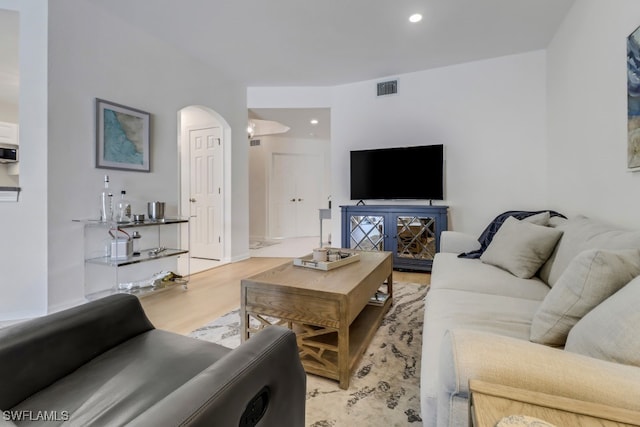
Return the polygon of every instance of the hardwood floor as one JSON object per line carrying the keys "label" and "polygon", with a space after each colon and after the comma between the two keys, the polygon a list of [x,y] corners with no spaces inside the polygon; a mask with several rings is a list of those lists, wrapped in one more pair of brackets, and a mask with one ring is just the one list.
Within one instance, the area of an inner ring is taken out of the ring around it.
{"label": "hardwood floor", "polygon": [[[186,334],[210,322],[232,310],[240,306],[240,280],[286,262],[291,262],[291,258],[268,258],[256,257],[243,261],[224,265],[216,268],[192,275],[188,284],[189,289],[185,291],[180,287],[175,287],[162,292],[150,295],[141,299],[142,305],[147,315],[156,328],[167,330],[182,334]],[[418,273],[393,271],[394,282],[408,282],[426,284],[430,283],[430,275],[426,273]]]}

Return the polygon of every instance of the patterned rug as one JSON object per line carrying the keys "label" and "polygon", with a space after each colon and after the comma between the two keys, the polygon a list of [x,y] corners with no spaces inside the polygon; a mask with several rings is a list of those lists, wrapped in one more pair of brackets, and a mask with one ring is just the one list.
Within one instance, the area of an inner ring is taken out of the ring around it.
{"label": "patterned rug", "polygon": [[[419,389],[420,359],[424,310],[424,299],[429,286],[395,282],[394,287],[394,302],[352,376],[348,390],[339,389],[338,382],[313,375],[307,375],[306,425],[310,427],[410,426],[421,426]],[[239,310],[235,310],[211,323],[192,332],[190,336],[220,344],[233,349],[240,344],[240,325]]]}

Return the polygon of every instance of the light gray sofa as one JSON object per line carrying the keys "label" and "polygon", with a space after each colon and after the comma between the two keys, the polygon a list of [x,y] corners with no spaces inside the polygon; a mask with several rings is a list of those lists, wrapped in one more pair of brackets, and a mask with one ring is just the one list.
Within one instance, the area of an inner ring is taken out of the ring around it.
{"label": "light gray sofa", "polygon": [[[421,403],[424,426],[467,426],[469,422],[468,380],[475,379],[640,411],[640,278],[632,279],[640,267],[640,255],[620,249],[640,249],[640,231],[624,231],[582,216],[562,221],[553,218],[547,226],[561,232],[561,236],[536,274],[530,278],[517,277],[511,272],[482,260],[459,258],[457,254],[478,249],[480,245],[475,237],[451,231],[444,232],[441,237],[441,252],[434,258],[430,291],[426,297],[421,372]],[[597,294],[594,307],[580,307],[585,311],[563,326],[565,319],[551,321],[551,327],[563,327],[569,336],[560,339],[564,344],[547,345],[531,342],[544,335],[545,309],[558,303],[579,306],[566,293],[567,283],[578,280],[570,274],[581,268]],[[629,269],[612,289],[599,293],[599,282],[608,282],[607,271]],[[610,254],[626,256],[620,267],[608,261],[600,262],[600,277],[595,273],[598,256]],[[578,266],[585,256],[590,257],[591,264]],[[499,239],[498,233],[487,250]]]}

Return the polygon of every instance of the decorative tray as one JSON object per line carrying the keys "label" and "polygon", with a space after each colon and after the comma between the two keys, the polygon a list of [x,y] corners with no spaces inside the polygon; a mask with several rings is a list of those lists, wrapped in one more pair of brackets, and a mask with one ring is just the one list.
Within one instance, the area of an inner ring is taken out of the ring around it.
{"label": "decorative tray", "polygon": [[297,266],[319,270],[328,271],[360,260],[360,256],[357,252],[352,252],[335,248],[327,248],[329,257],[337,255],[339,258],[334,261],[314,261],[312,253],[303,257],[293,259],[293,265]]}

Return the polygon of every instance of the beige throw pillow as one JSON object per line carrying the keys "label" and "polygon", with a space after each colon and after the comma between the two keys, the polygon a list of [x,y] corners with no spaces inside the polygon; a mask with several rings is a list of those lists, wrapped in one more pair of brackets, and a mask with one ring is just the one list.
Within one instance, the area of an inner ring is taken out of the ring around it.
{"label": "beige throw pillow", "polygon": [[603,302],[582,318],[571,330],[567,338],[565,350],[604,360],[640,367],[640,335],[637,330],[640,323],[640,311],[638,307],[640,300],[640,278],[639,276]]}
{"label": "beige throw pillow", "polygon": [[547,226],[549,222],[550,218],[550,212],[546,211],[523,218],[522,221],[529,222],[538,225]]}
{"label": "beige throw pillow", "polygon": [[618,250],[602,250],[592,249],[580,253],[573,259],[545,298],[534,316],[531,327],[530,340],[537,343],[554,346],[563,346],[571,329],[582,317],[607,298],[640,274],[640,250],[636,249]]}
{"label": "beige throw pillow", "polygon": [[508,271],[520,278],[531,278],[548,258],[562,235],[562,231],[519,220],[513,217],[509,217],[504,222],[485,251],[480,258],[482,262],[496,266]]}

